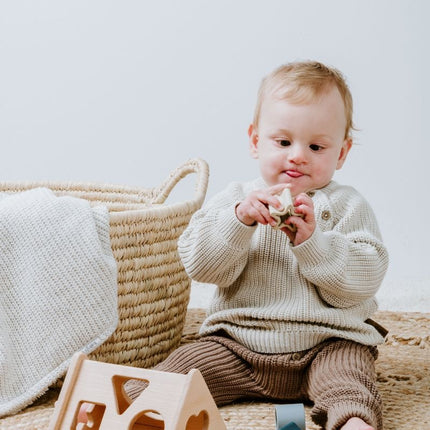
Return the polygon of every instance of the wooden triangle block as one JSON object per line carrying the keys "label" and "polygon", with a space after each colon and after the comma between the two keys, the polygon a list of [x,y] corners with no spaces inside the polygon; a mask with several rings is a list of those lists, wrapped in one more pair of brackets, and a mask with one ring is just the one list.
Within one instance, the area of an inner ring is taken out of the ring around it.
{"label": "wooden triangle block", "polygon": [[[49,430],[208,430],[226,430],[225,424],[201,374],[197,369],[193,369],[186,375],[143,369],[88,360],[85,354],[76,353],[73,357],[58,400],[49,424]],[[122,387],[126,381],[135,379],[143,380],[147,386],[134,401],[129,400]],[[86,424],[77,422],[78,414],[83,403],[89,404],[87,411],[88,420]]]}

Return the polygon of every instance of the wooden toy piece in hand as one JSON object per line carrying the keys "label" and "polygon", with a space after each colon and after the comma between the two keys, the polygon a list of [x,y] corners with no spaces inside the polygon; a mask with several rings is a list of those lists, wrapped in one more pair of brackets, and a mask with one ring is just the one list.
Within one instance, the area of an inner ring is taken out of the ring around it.
{"label": "wooden toy piece in hand", "polygon": [[277,209],[269,205],[269,211],[272,218],[276,220],[277,224],[274,228],[277,229],[287,228],[293,232],[295,232],[297,228],[293,225],[287,224],[284,222],[291,216],[296,216],[303,217],[303,214],[296,213],[295,210],[293,201],[290,190],[289,188],[285,188],[281,194],[282,195],[276,196],[282,205],[282,209]]}

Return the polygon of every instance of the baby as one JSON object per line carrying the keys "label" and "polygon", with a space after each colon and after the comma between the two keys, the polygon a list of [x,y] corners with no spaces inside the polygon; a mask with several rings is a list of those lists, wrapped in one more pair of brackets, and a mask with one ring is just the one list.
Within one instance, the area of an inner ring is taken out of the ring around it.
{"label": "baby", "polygon": [[[376,345],[383,342],[384,336],[370,318],[377,308],[375,296],[387,269],[388,258],[373,211],[366,200],[352,187],[340,185],[332,179],[336,170],[342,168],[352,146],[352,97],[342,74],[337,70],[317,62],[296,62],[279,67],[264,79],[260,88],[254,118],[248,130],[251,156],[258,160],[260,177],[245,183],[234,182],[207,202],[194,216],[179,241],[179,251],[188,275],[197,281],[215,284],[217,289],[200,332],[201,336],[198,341],[180,347],[155,369],[186,374],[194,367],[200,370],[218,406],[244,399],[265,399],[275,402],[312,401],[312,420],[327,430],[382,430],[382,407],[375,374]],[[278,197],[287,186],[294,201],[294,212],[279,230],[269,208],[282,209]],[[137,381],[124,387],[132,399],[139,394],[143,386]]]}

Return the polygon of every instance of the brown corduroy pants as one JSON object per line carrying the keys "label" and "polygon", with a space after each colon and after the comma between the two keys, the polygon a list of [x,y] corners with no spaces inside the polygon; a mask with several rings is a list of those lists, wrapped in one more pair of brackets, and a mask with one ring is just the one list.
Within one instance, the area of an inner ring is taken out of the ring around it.
{"label": "brown corduroy pants", "polygon": [[[220,336],[206,336],[196,342],[184,345],[177,349],[164,361],[155,367],[156,370],[185,374],[195,367],[200,370],[217,405],[221,406],[240,399],[257,399],[273,401],[313,401],[312,420],[327,430],[339,430],[350,417],[359,417],[378,430],[382,430],[382,411],[381,400],[376,387],[376,379],[374,362],[377,356],[377,349],[350,341],[335,339],[324,342],[309,350],[298,353],[284,354],[262,354],[253,352],[228,337]],[[139,381],[132,380],[126,384],[125,389],[130,398],[135,398],[143,389]]]}

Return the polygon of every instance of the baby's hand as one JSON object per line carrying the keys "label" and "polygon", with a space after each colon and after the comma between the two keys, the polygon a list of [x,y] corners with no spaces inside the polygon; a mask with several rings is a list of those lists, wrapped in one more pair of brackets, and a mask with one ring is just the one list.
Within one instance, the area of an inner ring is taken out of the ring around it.
{"label": "baby's hand", "polygon": [[276,226],[276,221],[271,217],[268,206],[272,206],[278,209],[281,209],[282,205],[277,197],[287,186],[284,184],[277,184],[277,185],[264,189],[253,191],[240,203],[236,207],[236,217],[244,224],[250,226],[259,223],[265,225],[269,224],[272,226]]}
{"label": "baby's hand", "polygon": [[302,214],[304,217],[293,216],[289,217],[285,223],[290,224],[295,226],[297,230],[293,232],[287,228],[283,228],[282,231],[286,233],[292,243],[296,246],[310,238],[314,231],[316,226],[313,201],[307,194],[301,193],[296,197],[294,202],[295,212]]}

